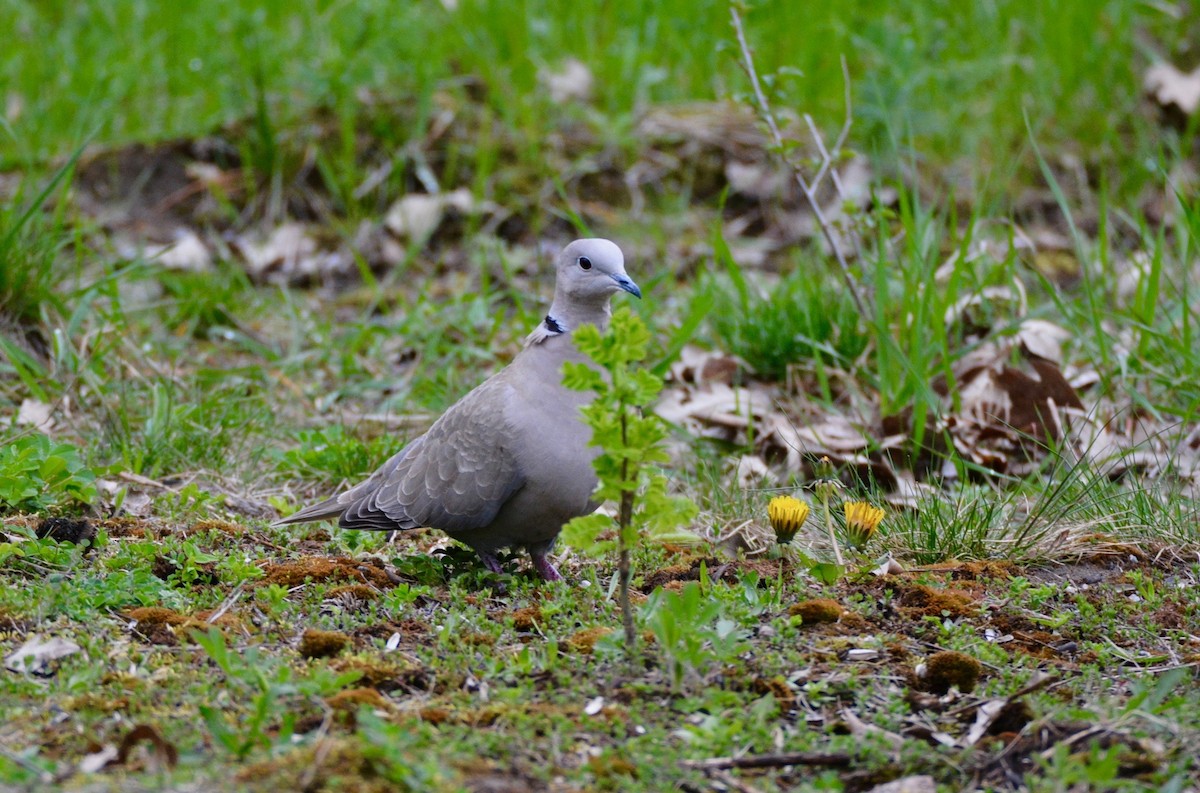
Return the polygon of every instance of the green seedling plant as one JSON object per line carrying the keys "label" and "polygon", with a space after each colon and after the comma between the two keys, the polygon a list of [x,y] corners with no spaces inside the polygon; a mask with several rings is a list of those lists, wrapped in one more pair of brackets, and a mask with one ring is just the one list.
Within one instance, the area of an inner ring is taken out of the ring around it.
{"label": "green seedling plant", "polygon": [[679,593],[658,589],[650,596],[642,610],[646,624],[667,659],[668,672],[672,687],[677,689],[687,681],[699,683],[703,678],[703,672],[714,665],[732,662],[745,647],[745,631],[734,621],[722,615],[722,602],[710,592],[705,592],[699,582],[688,582]]}
{"label": "green seedling plant", "polygon": [[68,444],[57,442],[44,435],[38,433],[22,436],[5,445],[0,445],[0,512],[35,512],[60,507],[87,506],[96,499],[95,473],[85,465],[76,448]]}
{"label": "green seedling plant", "polygon": [[663,444],[668,432],[665,423],[654,414],[642,410],[654,401],[662,387],[662,379],[648,370],[634,367],[646,358],[650,334],[642,319],[625,306],[614,313],[609,332],[602,334],[595,326],[585,325],[573,333],[576,346],[600,368],[573,362],[564,363],[564,386],[575,390],[595,392],[595,400],[583,409],[584,420],[593,432],[592,444],[602,450],[594,462],[599,482],[594,498],[601,501],[612,500],[619,504],[616,519],[602,513],[573,519],[564,529],[564,541],[586,552],[604,553],[614,545],[601,537],[615,528],[618,557],[619,595],[627,653],[632,654],[637,642],[629,594],[631,575],[631,550],[645,534],[662,535],[680,527],[696,516],[696,506],[689,500],[668,494],[668,481],[657,465],[670,461]]}
{"label": "green seedling plant", "polygon": [[[296,679],[290,666],[264,658],[255,647],[239,652],[229,647],[220,629],[211,626],[207,632],[193,631],[191,635],[225,675],[229,692],[240,692],[248,703],[249,712],[233,726],[220,707],[202,704],[199,709],[203,719],[218,744],[240,760],[246,759],[255,749],[288,744],[294,732],[295,708],[288,706],[291,700],[332,694],[358,679],[362,673],[356,670],[335,674],[327,670],[318,670],[310,677]],[[277,732],[271,728],[279,721]]]}

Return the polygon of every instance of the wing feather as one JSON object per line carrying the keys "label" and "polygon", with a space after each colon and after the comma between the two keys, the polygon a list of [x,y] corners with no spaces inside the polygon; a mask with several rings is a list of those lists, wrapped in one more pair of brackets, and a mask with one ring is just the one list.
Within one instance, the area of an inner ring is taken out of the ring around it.
{"label": "wing feather", "polygon": [[504,403],[517,395],[500,377],[495,377],[475,389],[446,412],[429,431],[400,452],[367,481],[338,500],[348,504],[339,521],[344,528],[385,529],[432,527],[452,533],[480,529],[491,524],[502,506],[525,482],[512,450],[512,429],[505,418]]}

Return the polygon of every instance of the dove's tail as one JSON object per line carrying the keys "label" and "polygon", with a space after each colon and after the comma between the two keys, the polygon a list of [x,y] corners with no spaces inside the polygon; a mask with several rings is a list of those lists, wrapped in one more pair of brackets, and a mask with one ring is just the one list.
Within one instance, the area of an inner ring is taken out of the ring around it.
{"label": "dove's tail", "polygon": [[270,526],[280,526],[317,521],[327,519],[337,519],[346,511],[347,505],[339,502],[337,496],[302,509],[291,515],[275,521]]}

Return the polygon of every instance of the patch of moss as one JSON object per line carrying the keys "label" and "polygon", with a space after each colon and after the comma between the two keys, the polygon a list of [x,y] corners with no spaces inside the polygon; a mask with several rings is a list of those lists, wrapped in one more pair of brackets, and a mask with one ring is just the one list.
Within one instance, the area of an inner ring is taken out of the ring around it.
{"label": "patch of moss", "polygon": [[529,607],[516,610],[512,614],[513,625],[516,630],[526,632],[535,630],[539,624],[544,623],[544,617],[541,608],[536,606]]}
{"label": "patch of moss", "polygon": [[465,644],[469,646],[482,647],[490,647],[494,646],[496,642],[496,638],[489,634],[471,631],[465,633],[460,636],[460,640]]}
{"label": "patch of moss", "polygon": [[952,580],[966,580],[989,579],[1006,580],[1020,574],[1020,568],[1012,562],[992,560],[963,562],[954,559],[921,567],[922,571],[929,573],[947,573]]}
{"label": "patch of moss", "polygon": [[639,774],[636,766],[626,758],[609,754],[590,758],[588,762],[589,768],[598,779],[611,779],[617,777],[638,778]]}
{"label": "patch of moss", "polygon": [[172,643],[155,640],[162,637],[161,630],[173,628],[175,633],[185,635],[189,629],[195,629],[204,632],[214,625],[220,628],[241,631],[246,630],[246,625],[237,617],[228,613],[222,614],[213,621],[209,621],[215,610],[202,611],[193,616],[185,615],[166,607],[139,607],[123,613],[127,618],[136,621],[135,631],[146,636],[156,643]]}
{"label": "patch of moss", "polygon": [[979,611],[979,604],[968,592],[958,589],[937,589],[925,585],[916,584],[902,588],[898,603],[903,607],[916,610],[920,616],[939,616],[948,615],[958,617],[976,616]]}
{"label": "patch of moss", "polygon": [[760,695],[772,694],[783,711],[791,710],[795,706],[796,698],[795,693],[782,676],[776,676],[770,678],[758,677],[753,680],[753,690]]}
{"label": "patch of moss", "polygon": [[188,621],[187,616],[168,608],[162,607],[139,607],[123,613],[127,618],[136,621],[139,627],[152,627],[160,625],[181,625]]}
{"label": "patch of moss", "polygon": [[502,720],[512,720],[527,717],[535,717],[539,723],[535,727],[536,734],[547,734],[539,729],[546,726],[546,720],[554,717],[575,719],[579,718],[579,709],[551,703],[537,702],[529,702],[517,703],[496,703],[473,709],[461,711],[454,714],[454,720],[459,723],[477,727],[492,727]]}
{"label": "patch of moss", "polygon": [[182,532],[184,536],[192,536],[196,534],[207,532],[218,532],[235,537],[246,534],[250,531],[245,526],[228,521],[216,519],[199,520],[190,526]]}
{"label": "patch of moss", "polygon": [[613,629],[603,626],[598,626],[581,630],[564,640],[566,645],[573,652],[585,655],[589,655],[593,652],[596,642],[603,637],[611,633]]}
{"label": "patch of moss", "polygon": [[233,613],[225,612],[212,620],[212,615],[218,611],[214,610],[203,610],[196,613],[194,619],[189,621],[189,627],[194,623],[202,623],[199,627],[203,630],[210,624],[240,632],[245,632],[248,628],[247,624]]}
{"label": "patch of moss", "polygon": [[329,591],[327,598],[334,598],[344,596],[350,596],[365,601],[375,601],[379,596],[379,591],[373,587],[363,584],[353,584],[351,585],[339,586]]}
{"label": "patch of moss", "polygon": [[333,657],[349,646],[352,640],[348,635],[335,631],[327,631],[309,628],[304,631],[297,650],[302,657],[311,659]]}
{"label": "patch of moss", "polygon": [[407,690],[427,690],[430,682],[429,671],[419,666],[396,664],[371,658],[347,657],[331,662],[331,668],[338,672],[359,671],[361,675],[358,680],[360,684],[382,691]]}
{"label": "patch of moss", "polygon": [[129,705],[129,699],[123,696],[109,697],[96,693],[88,692],[67,698],[62,705],[65,711],[93,711],[106,714],[126,710]]}
{"label": "patch of moss", "polygon": [[698,580],[698,571],[692,562],[675,564],[667,566],[646,576],[645,580],[641,588],[645,592],[649,592],[670,582],[692,580]]}
{"label": "patch of moss", "polygon": [[391,704],[378,690],[368,687],[361,687],[343,690],[325,698],[326,704],[335,711],[354,712],[360,707],[371,707],[382,710],[387,710],[391,709]]}
{"label": "patch of moss", "polygon": [[150,539],[155,537],[156,533],[152,524],[144,519],[131,517],[115,517],[96,521],[95,525],[99,528],[103,528],[110,538],[136,537]]}
{"label": "patch of moss", "polygon": [[825,623],[836,623],[847,613],[847,609],[835,600],[822,598],[803,601],[790,606],[787,612],[793,616],[800,616],[802,620],[802,625],[811,625]]}
{"label": "patch of moss", "polygon": [[264,576],[261,580],[265,583],[274,584],[291,588],[310,581],[319,583],[342,574],[342,568],[331,559],[312,557],[306,557],[301,559],[269,565],[264,568]]}
{"label": "patch of moss", "polygon": [[951,688],[956,688],[963,693],[969,693],[974,690],[981,676],[983,668],[981,663],[973,657],[956,651],[942,651],[930,656],[925,662],[924,674],[916,677],[917,687],[925,691],[940,695],[948,693]]}
{"label": "patch of moss", "polygon": [[269,791],[292,790],[303,790],[309,793],[390,793],[396,789],[395,784],[386,778],[382,759],[365,754],[359,744],[353,741],[339,738],[327,738],[315,744],[245,767],[236,773],[234,779],[248,789]]}
{"label": "patch of moss", "polygon": [[111,671],[104,674],[99,681],[102,686],[110,686],[126,691],[142,689],[146,684],[145,680],[135,674],[119,671],[113,672]]}
{"label": "patch of moss", "polygon": [[422,708],[418,711],[418,715],[422,720],[435,726],[443,724],[452,720],[453,716],[451,711],[442,707],[431,706]]}
{"label": "patch of moss", "polygon": [[269,565],[264,568],[264,576],[260,581],[261,585],[276,584],[290,588],[301,585],[308,581],[316,582],[341,581],[370,584],[380,587],[392,587],[392,582],[377,560],[371,559],[359,561],[342,557],[305,557],[298,559]]}

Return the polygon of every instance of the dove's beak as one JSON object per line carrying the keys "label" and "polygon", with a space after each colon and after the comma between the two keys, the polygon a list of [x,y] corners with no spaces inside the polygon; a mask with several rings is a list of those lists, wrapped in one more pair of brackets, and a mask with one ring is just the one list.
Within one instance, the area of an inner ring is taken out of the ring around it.
{"label": "dove's beak", "polygon": [[640,299],[642,295],[641,291],[637,284],[625,274],[614,274],[610,277],[616,282],[620,289],[629,293]]}

